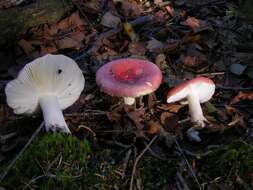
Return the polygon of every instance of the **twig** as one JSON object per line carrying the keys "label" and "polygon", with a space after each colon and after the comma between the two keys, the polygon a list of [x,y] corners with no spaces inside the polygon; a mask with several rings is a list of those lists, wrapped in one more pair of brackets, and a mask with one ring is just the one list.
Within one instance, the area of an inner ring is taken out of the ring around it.
{"label": "twig", "polygon": [[200,190],[202,190],[201,184],[200,183],[193,170],[183,151],[179,144],[177,140],[175,138],[175,143],[179,151],[183,158],[191,173],[193,177],[198,185]]}
{"label": "twig", "polygon": [[216,88],[226,90],[253,90],[253,87],[242,87],[234,86],[236,87],[230,86],[223,86],[218,84],[217,83]]}
{"label": "twig", "polygon": [[224,72],[216,72],[212,73],[204,73],[196,75],[198,76],[206,76],[209,77],[207,76],[211,77],[212,76],[223,75],[226,73]]}
{"label": "twig", "polygon": [[129,149],[126,154],[125,158],[123,160],[123,171],[121,177],[123,179],[125,177],[126,169],[128,165],[130,156],[132,153],[132,149]]}
{"label": "twig", "polygon": [[179,190],[190,190],[190,189],[182,176],[178,171],[176,174],[176,179],[179,179],[176,181],[176,185],[178,189]]}
{"label": "twig", "polygon": [[133,190],[133,186],[134,178],[138,162],[139,162],[141,158],[144,154],[150,147],[155,140],[157,139],[158,135],[154,136],[153,138],[145,148],[138,156],[135,161],[134,164],[131,177],[130,186],[129,190]]}
{"label": "twig", "polygon": [[21,156],[31,143],[33,140],[38,134],[41,130],[44,125],[44,123],[43,121],[33,134],[29,140],[21,150],[18,154],[11,162],[6,169],[2,174],[0,177],[0,182],[2,181],[9,172],[12,167],[13,167],[16,162]]}

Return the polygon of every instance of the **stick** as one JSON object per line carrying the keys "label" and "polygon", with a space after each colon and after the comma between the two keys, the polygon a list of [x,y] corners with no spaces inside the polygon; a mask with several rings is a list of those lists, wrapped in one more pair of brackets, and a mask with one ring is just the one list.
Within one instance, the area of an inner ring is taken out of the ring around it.
{"label": "stick", "polygon": [[193,177],[198,185],[200,190],[203,190],[203,188],[202,188],[200,183],[191,166],[184,153],[177,140],[175,138],[175,143],[179,151],[183,158],[191,173]]}
{"label": "stick", "polygon": [[234,86],[236,87],[230,86],[228,86],[216,85],[216,88],[226,90],[253,90],[253,87],[242,87]]}
{"label": "stick", "polygon": [[134,178],[138,162],[139,162],[141,158],[144,154],[150,147],[155,140],[157,139],[158,135],[154,136],[153,138],[145,148],[138,156],[135,161],[133,168],[131,177],[130,186],[129,190],[133,190],[133,186]]}
{"label": "stick", "polygon": [[11,162],[6,169],[2,174],[0,177],[0,182],[4,179],[9,172],[12,167],[13,167],[16,162],[21,156],[31,143],[33,140],[38,134],[44,125],[44,123],[43,121],[33,134],[29,140],[21,150],[18,154]]}

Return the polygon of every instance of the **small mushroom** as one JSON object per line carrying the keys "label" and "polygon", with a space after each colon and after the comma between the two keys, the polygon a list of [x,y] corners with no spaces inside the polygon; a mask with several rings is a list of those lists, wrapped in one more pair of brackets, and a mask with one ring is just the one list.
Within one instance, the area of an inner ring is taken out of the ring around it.
{"label": "small mushroom", "polygon": [[123,59],[120,59],[112,61],[104,65],[97,71],[96,76],[96,83],[100,86],[101,90],[113,96],[123,97],[126,105],[133,105],[135,102],[135,98],[149,94],[156,90],[160,86],[162,79],[162,74],[160,70],[156,65],[151,62],[146,60],[127,58]]}
{"label": "small mushroom", "polygon": [[[177,86],[168,92],[167,99],[167,103],[177,102],[178,101],[186,99],[187,101],[183,103],[185,103],[189,104],[189,110],[192,122],[203,128],[205,125],[205,121],[207,121],[203,114],[203,112],[200,103],[202,103],[206,102],[211,99],[211,98],[215,91],[215,85],[212,80],[209,79],[204,77],[198,77],[191,80],[189,80]],[[194,139],[191,140],[200,141],[200,139],[198,136],[198,132],[192,128],[187,131],[188,135]]]}
{"label": "small mushroom", "polygon": [[7,104],[13,109],[15,114],[32,114],[40,107],[43,113],[46,130],[58,131],[66,133],[71,133],[64,119],[62,111],[73,104],[79,97],[84,87],[85,80],[81,71],[75,61],[70,58],[63,55],[54,55],[48,54],[33,61],[25,65],[18,75],[18,77],[7,84],[5,91],[7,98]]}

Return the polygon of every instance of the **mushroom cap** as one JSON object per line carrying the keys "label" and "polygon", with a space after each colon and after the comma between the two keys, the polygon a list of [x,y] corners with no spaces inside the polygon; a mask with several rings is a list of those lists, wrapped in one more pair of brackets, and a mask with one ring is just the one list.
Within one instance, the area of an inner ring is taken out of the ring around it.
{"label": "mushroom cap", "polygon": [[207,101],[211,98],[215,91],[215,85],[213,81],[211,79],[203,77],[198,77],[184,82],[174,88],[168,92],[167,97],[167,103],[170,103],[182,100],[183,99],[187,98],[188,94],[192,92],[196,93],[198,96],[201,104]]}
{"label": "mushroom cap", "polygon": [[39,106],[39,98],[44,95],[48,95],[57,96],[60,107],[62,110],[68,107],[74,103],[79,97],[84,87],[85,80],[81,71],[75,61],[70,58],[63,55],[55,55],[47,54],[47,55],[40,57],[29,63],[20,71],[17,78],[9,82],[6,87],[5,91],[7,98],[7,104],[14,109],[14,113],[19,114],[30,114],[37,110]]}
{"label": "mushroom cap", "polygon": [[112,61],[104,65],[97,71],[96,76],[96,83],[100,86],[101,90],[113,96],[126,97],[137,97],[145,95],[150,93],[156,90],[160,86],[162,79],[162,74],[159,68],[153,63],[149,61],[145,60],[137,59],[127,58],[125,59],[120,59]]}

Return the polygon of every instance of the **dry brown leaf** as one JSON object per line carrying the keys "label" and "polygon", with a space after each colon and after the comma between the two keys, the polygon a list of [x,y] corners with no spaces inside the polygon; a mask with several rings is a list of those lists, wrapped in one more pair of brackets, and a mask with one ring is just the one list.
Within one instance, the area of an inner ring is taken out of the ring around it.
{"label": "dry brown leaf", "polygon": [[145,54],[147,49],[146,48],[145,43],[141,42],[132,42],[129,44],[128,51],[133,55],[139,55],[141,56]]}
{"label": "dry brown leaf", "polygon": [[121,23],[121,19],[118,17],[114,15],[110,12],[106,12],[103,16],[101,22],[102,25],[110,28],[115,28],[119,27],[119,26]]}
{"label": "dry brown leaf", "polygon": [[[86,23],[80,17],[78,12],[73,13],[73,14],[57,23],[49,25],[50,24],[45,24],[41,26],[32,28],[28,33],[26,39],[30,40],[21,40],[19,43],[26,53],[31,55],[35,57],[49,53],[54,53],[61,49],[71,48],[75,49],[79,49],[84,47],[83,41],[85,41],[87,36],[85,33]],[[35,50],[32,45],[39,47]]]}
{"label": "dry brown leaf", "polygon": [[82,43],[75,40],[71,38],[67,37],[64,38],[60,40],[56,41],[57,48],[60,49],[65,49],[69,48],[70,49],[72,48],[79,49],[83,47],[83,44]]}
{"label": "dry brown leaf", "polygon": [[240,93],[231,100],[231,104],[234,104],[242,100],[253,100],[253,92],[246,93],[244,92],[238,92]]}
{"label": "dry brown leaf", "polygon": [[141,15],[142,11],[142,6],[135,1],[133,0],[114,0],[115,5],[119,13],[120,13],[125,17],[129,19],[137,18],[137,17]]}
{"label": "dry brown leaf", "polygon": [[177,113],[181,108],[185,106],[185,105],[174,103],[170,104],[163,104],[162,106],[158,106],[158,108],[162,110],[171,112],[172,113]]}
{"label": "dry brown leaf", "polygon": [[160,116],[160,120],[163,125],[165,125],[167,120],[169,120],[167,119],[174,116],[174,114],[173,113],[167,112],[163,112]]}
{"label": "dry brown leaf", "polygon": [[23,39],[22,39],[18,42],[19,46],[21,46],[27,55],[34,51],[35,50],[31,43]]}
{"label": "dry brown leaf", "polygon": [[175,12],[173,6],[170,4],[165,7],[167,11],[170,15],[171,16],[173,17],[175,14]]}
{"label": "dry brown leaf", "polygon": [[145,109],[143,108],[134,109],[128,108],[127,109],[125,106],[126,112],[128,116],[134,123],[138,129],[142,129],[143,127],[142,121],[143,123],[143,117],[145,113]]}
{"label": "dry brown leaf", "polygon": [[162,2],[163,4],[163,0],[154,0],[154,4],[157,5],[161,4]]}
{"label": "dry brown leaf", "polygon": [[148,122],[148,126],[147,133],[150,135],[158,134],[160,131],[162,127],[159,122],[156,122],[152,120]]}
{"label": "dry brown leaf", "polygon": [[207,65],[208,61],[205,55],[199,51],[193,46],[192,45],[187,48],[186,52],[181,54],[180,59],[184,66],[189,67],[193,69],[195,68],[199,68]]}
{"label": "dry brown leaf", "polygon": [[152,38],[149,42],[148,40],[147,49],[151,52],[155,52],[153,53],[161,52],[164,46],[164,45],[163,43],[159,41],[154,38]]}
{"label": "dry brown leaf", "polygon": [[83,30],[85,25],[86,25],[86,21],[85,23],[80,17],[78,12],[73,13],[70,17],[69,17],[61,21],[57,24],[58,29],[61,30],[65,30],[71,28],[73,29],[78,28],[79,30]]}
{"label": "dry brown leaf", "polygon": [[188,17],[185,21],[180,23],[180,24],[188,26],[193,29],[199,28],[201,23],[200,24],[200,20],[194,17]]}

